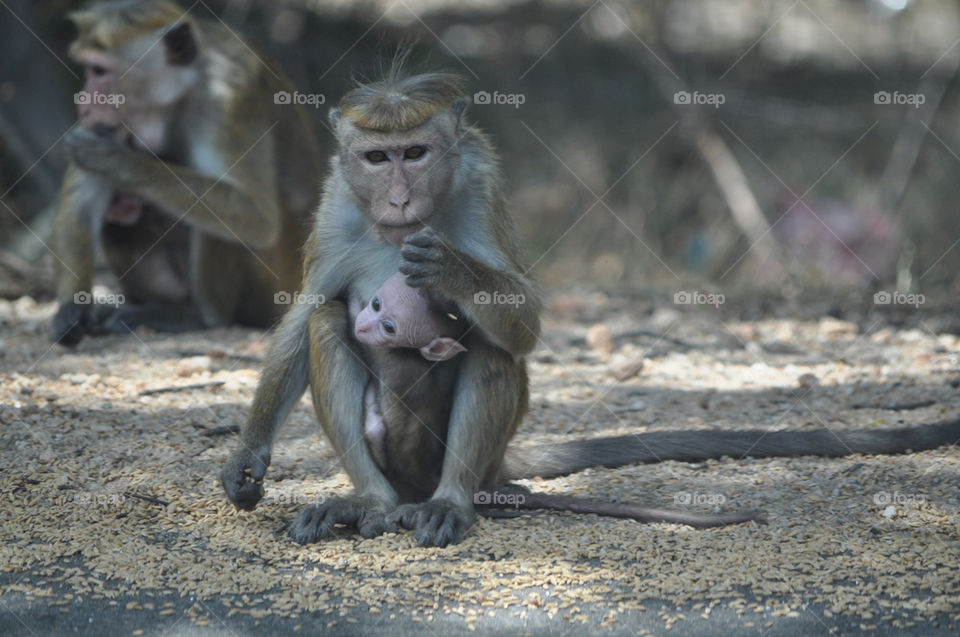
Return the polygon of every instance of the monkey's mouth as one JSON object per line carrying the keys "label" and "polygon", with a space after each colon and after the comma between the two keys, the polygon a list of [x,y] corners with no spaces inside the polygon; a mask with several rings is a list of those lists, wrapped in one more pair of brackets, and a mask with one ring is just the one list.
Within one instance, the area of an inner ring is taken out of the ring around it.
{"label": "monkey's mouth", "polygon": [[394,245],[399,246],[407,236],[421,230],[425,225],[423,221],[415,221],[405,224],[399,224],[377,223],[374,227],[375,232],[381,240]]}
{"label": "monkey's mouth", "polygon": [[406,230],[413,231],[422,228],[425,224],[425,222],[421,220],[417,220],[403,224],[386,223],[382,222],[376,224],[378,228],[386,231],[397,232]]}

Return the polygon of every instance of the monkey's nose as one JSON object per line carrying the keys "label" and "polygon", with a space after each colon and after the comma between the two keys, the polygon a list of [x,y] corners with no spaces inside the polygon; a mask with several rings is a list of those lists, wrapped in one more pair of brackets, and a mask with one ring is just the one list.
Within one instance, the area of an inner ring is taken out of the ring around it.
{"label": "monkey's nose", "polygon": [[402,209],[409,205],[410,201],[409,196],[401,201],[398,199],[391,199],[390,202],[391,205]]}

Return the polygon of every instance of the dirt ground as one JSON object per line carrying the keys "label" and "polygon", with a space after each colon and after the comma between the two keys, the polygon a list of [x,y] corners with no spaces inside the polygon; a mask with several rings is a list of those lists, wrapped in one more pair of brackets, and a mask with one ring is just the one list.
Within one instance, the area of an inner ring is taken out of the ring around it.
{"label": "dirt ground", "polygon": [[[254,512],[239,512],[224,498],[215,476],[236,441],[228,427],[242,423],[252,398],[269,334],[249,329],[225,329],[171,336],[139,331],[131,335],[86,339],[73,351],[49,343],[47,322],[54,307],[24,299],[0,303],[0,588],[0,632],[7,634],[243,634],[257,632],[356,634],[463,633],[598,634],[816,634],[873,631],[880,634],[956,634],[960,627],[960,453],[956,446],[889,457],[727,459],[696,464],[675,462],[588,471],[561,479],[526,481],[527,487],[696,511],[763,510],[769,523],[704,529],[544,512],[497,519],[481,517],[461,544],[444,549],[421,549],[407,532],[365,540],[344,531],[337,539],[303,547],[287,539],[285,526],[305,504],[349,491],[349,483],[316,425],[308,396],[301,400],[276,443],[264,499]],[[837,319],[812,306],[785,319],[783,312],[674,305],[667,296],[565,292],[551,295],[542,344],[530,358],[532,408],[516,444],[670,429],[850,429],[940,422],[960,415],[960,339],[948,331],[949,314],[911,314],[905,319],[867,312],[840,313]]]}

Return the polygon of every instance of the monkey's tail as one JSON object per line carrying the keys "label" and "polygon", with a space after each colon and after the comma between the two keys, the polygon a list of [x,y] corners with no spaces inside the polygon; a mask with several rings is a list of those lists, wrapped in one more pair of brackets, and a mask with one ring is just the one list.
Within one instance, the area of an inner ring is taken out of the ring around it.
{"label": "monkey's tail", "polygon": [[572,496],[531,492],[526,492],[522,498],[518,497],[513,505],[518,509],[547,509],[630,519],[642,522],[663,522],[689,525],[695,528],[706,528],[745,523],[751,521],[761,524],[767,523],[763,515],[757,511],[713,514],[681,511],[646,507],[623,503],[605,502]]}
{"label": "monkey's tail", "polygon": [[653,463],[667,460],[698,461],[728,456],[734,458],[750,457],[803,456],[807,455],[833,457],[855,454],[892,454],[930,449],[960,441],[960,419],[935,424],[891,429],[860,429],[848,431],[770,431],[760,430],[716,431],[712,430],[655,432],[522,447],[508,447],[504,461],[504,480],[561,476],[595,466],[614,467],[636,463]]}

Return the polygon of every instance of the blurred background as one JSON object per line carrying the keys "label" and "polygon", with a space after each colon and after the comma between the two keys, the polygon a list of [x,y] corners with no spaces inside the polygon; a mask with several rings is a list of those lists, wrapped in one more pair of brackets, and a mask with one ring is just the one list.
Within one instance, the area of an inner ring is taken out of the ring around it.
{"label": "blurred background", "polygon": [[[672,0],[637,2],[617,0],[412,0],[353,2],[346,0],[182,0],[195,16],[221,20],[277,60],[301,92],[325,95],[325,104],[312,110],[325,155],[333,148],[325,116],[354,78],[375,78],[401,42],[413,42],[412,68],[461,72],[475,98],[468,115],[491,134],[502,156],[512,210],[525,237],[534,276],[551,289],[588,285],[604,290],[675,290],[692,283],[706,289],[794,297],[816,293],[871,302],[876,291],[921,292],[930,303],[953,304],[960,265],[960,216],[956,211],[960,164],[957,71],[960,60],[960,5],[950,0]],[[0,296],[49,298],[51,260],[43,244],[49,232],[50,206],[65,166],[65,150],[57,143],[75,120],[74,93],[81,88],[80,71],[65,55],[75,30],[64,15],[82,2],[3,0],[0,11]]]}

